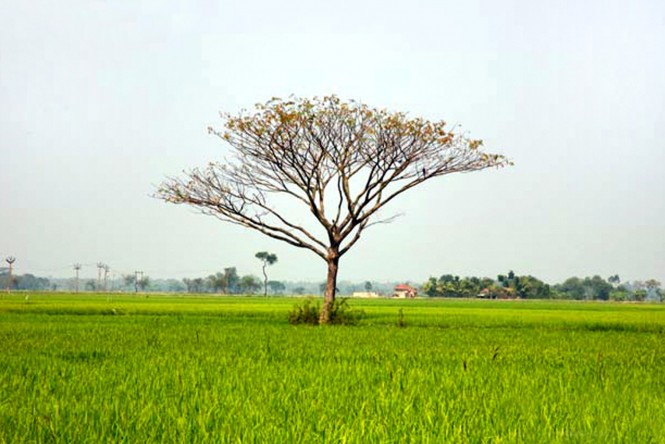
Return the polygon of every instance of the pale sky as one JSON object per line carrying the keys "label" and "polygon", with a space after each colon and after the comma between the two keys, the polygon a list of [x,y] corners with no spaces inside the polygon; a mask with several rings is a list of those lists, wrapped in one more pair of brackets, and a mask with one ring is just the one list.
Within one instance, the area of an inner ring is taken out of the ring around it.
{"label": "pale sky", "polygon": [[[201,276],[235,265],[241,273],[261,273],[256,251],[276,252],[280,261],[271,268],[271,279],[323,281],[326,264],[313,254],[149,196],[163,178],[223,157],[224,143],[205,132],[208,125],[220,127],[219,111],[237,111],[274,97],[336,94],[374,106],[462,125],[471,137],[484,139],[487,151],[502,153],[515,161],[515,167],[439,178],[395,200],[386,210],[406,214],[391,224],[373,227],[340,264],[340,279],[419,282],[446,273],[495,277],[512,269],[554,283],[571,276],[619,274],[623,280],[656,278],[665,284],[665,3],[659,0],[611,1],[237,1],[0,1],[0,256],[16,256],[16,272],[65,277],[73,275],[72,264],[106,262],[116,274],[142,270],[153,277]],[[85,266],[82,276],[95,276],[95,267]]]}

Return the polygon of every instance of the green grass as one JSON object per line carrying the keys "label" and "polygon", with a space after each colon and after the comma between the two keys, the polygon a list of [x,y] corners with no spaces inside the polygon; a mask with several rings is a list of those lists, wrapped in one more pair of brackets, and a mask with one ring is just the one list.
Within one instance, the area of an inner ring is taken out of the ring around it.
{"label": "green grass", "polygon": [[[350,306],[364,310],[367,316],[358,326],[329,328],[288,325],[287,313],[298,300],[291,298],[202,297],[32,294],[26,302],[25,295],[0,295],[0,442],[471,442],[520,442],[665,443],[665,305],[523,301],[400,300],[353,300]],[[397,328],[398,309],[402,308],[407,328]]]}

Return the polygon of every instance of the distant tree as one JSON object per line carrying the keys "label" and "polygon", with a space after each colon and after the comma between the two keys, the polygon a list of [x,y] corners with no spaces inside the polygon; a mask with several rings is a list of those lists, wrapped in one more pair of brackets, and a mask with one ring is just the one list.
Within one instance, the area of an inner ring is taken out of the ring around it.
{"label": "distant tree", "polygon": [[663,299],[663,295],[660,289],[661,283],[654,279],[650,279],[645,282],[645,286],[647,290],[647,296],[649,300],[653,300],[662,301]]}
{"label": "distant tree", "polygon": [[126,288],[136,287],[136,275],[132,274],[126,274],[128,275],[123,275],[122,278],[123,283]]}
{"label": "distant tree", "polygon": [[20,275],[17,275],[13,274],[10,276],[6,273],[2,278],[2,284],[3,288],[5,291],[10,290],[14,290],[18,289],[18,287],[20,280]]}
{"label": "distant tree", "polygon": [[596,275],[591,278],[585,278],[584,284],[586,288],[591,288],[592,299],[604,300],[608,300],[610,294],[613,289],[613,286],[601,277]]}
{"label": "distant tree", "polygon": [[264,251],[258,253],[254,256],[259,259],[262,263],[262,269],[264,277],[264,296],[267,296],[268,286],[268,277],[266,271],[266,267],[275,264],[278,260],[277,255]]}
{"label": "distant tree", "polygon": [[239,287],[242,292],[248,294],[253,294],[261,288],[260,280],[256,277],[251,275],[246,275],[239,279]]}
{"label": "distant tree", "polygon": [[466,277],[459,280],[457,284],[457,289],[458,297],[468,298],[472,298],[477,296],[481,290],[479,286],[480,280],[475,277]]}
{"label": "distant tree", "polygon": [[286,288],[284,284],[282,282],[278,281],[270,280],[267,284],[271,292],[274,294],[282,293],[285,289]]}
{"label": "distant tree", "polygon": [[577,277],[570,277],[562,283],[555,286],[555,288],[560,294],[564,299],[584,299],[585,295],[585,288],[581,279]]}
{"label": "distant tree", "polygon": [[533,276],[518,276],[512,270],[507,274],[498,275],[496,282],[490,278],[468,277],[461,278],[450,274],[445,274],[437,278],[431,277],[422,286],[423,292],[429,296],[471,298],[481,296],[487,298],[536,298],[543,299],[552,297],[551,287]]}
{"label": "distant tree", "polygon": [[166,287],[166,290],[170,292],[181,293],[187,290],[186,286],[180,281],[179,281],[175,279],[167,279],[165,283]]}
{"label": "distant tree", "polygon": [[370,292],[371,291],[373,287],[372,288],[372,283],[370,281],[366,281],[364,284],[364,288],[366,292]]}
{"label": "distant tree", "polygon": [[224,277],[226,285],[225,292],[233,294],[237,293],[239,285],[240,279],[238,275],[235,267],[228,267],[224,269]]}
{"label": "distant tree", "polygon": [[301,295],[305,293],[305,288],[301,286],[294,288],[293,292],[298,295]]}
{"label": "distant tree", "polygon": [[542,281],[532,276],[528,275],[529,276],[520,276],[520,289],[522,297],[530,299],[546,299],[551,298],[551,294],[552,295],[550,286]]}
{"label": "distant tree", "polygon": [[515,274],[511,269],[507,275],[499,275],[497,278],[498,281],[503,288],[510,290],[509,294],[513,297],[527,298],[528,296],[527,291],[524,285],[523,279]]}
{"label": "distant tree", "polygon": [[489,280],[482,280],[476,277],[468,277],[462,278],[449,274],[444,274],[438,278],[430,277],[428,281],[422,285],[422,289],[424,293],[431,297],[459,297],[470,298],[478,296],[482,289],[490,285],[493,281]]}
{"label": "distant tree", "polygon": [[612,285],[596,274],[595,276],[582,279],[578,277],[573,277],[569,278],[561,284],[555,285],[555,291],[562,297],[566,299],[586,299],[591,300],[595,299],[604,300],[608,300],[613,289]]}
{"label": "distant tree", "polygon": [[648,295],[647,289],[641,288],[633,291],[633,299],[640,302],[644,301]]}
{"label": "distant tree", "polygon": [[459,284],[460,280],[459,276],[454,276],[450,274],[446,274],[439,277],[437,284],[437,291],[439,296],[446,297],[460,297],[460,291]]}
{"label": "distant tree", "polygon": [[147,276],[143,276],[143,277],[139,279],[136,282],[137,287],[142,291],[145,291],[150,285],[150,278]]}
{"label": "distant tree", "polygon": [[619,285],[621,281],[619,276],[618,274],[614,274],[608,278],[608,282],[614,286],[615,287]]}
{"label": "distant tree", "polygon": [[218,272],[213,275],[208,276],[206,279],[206,283],[210,289],[214,292],[223,292],[228,286],[227,280],[227,276],[223,273]]}
{"label": "distant tree", "polygon": [[422,289],[424,293],[431,297],[435,297],[440,295],[439,294],[437,287],[437,279],[434,277],[430,277],[428,281],[424,284],[422,285]]}
{"label": "distant tree", "polygon": [[619,286],[615,288],[610,292],[609,299],[613,301],[626,301],[630,300],[631,296],[631,294],[624,285],[620,285]]}
{"label": "distant tree", "polygon": [[[482,141],[470,139],[455,127],[449,129],[444,122],[433,122],[352,102],[345,103],[333,96],[323,98],[282,100],[274,99],[257,106],[255,113],[223,114],[225,129],[221,131],[209,130],[227,142],[236,154],[236,161],[211,162],[205,170],[192,170],[182,179],[171,179],[162,184],[157,195],[168,202],[194,206],[206,214],[255,230],[296,247],[310,250],[327,264],[327,278],[320,318],[320,324],[330,323],[336,292],[339,261],[357,242],[368,227],[391,219],[377,219],[382,209],[398,196],[428,180],[453,173],[470,172],[509,164],[503,156],[481,151]],[[308,213],[322,230],[318,237],[288,211],[274,207],[274,198],[280,196],[296,203]]]}
{"label": "distant tree", "polygon": [[187,287],[187,291],[190,293],[203,293],[205,290],[205,279],[198,277],[200,278],[188,279],[183,279],[183,281]]}
{"label": "distant tree", "polygon": [[20,276],[15,276],[16,280],[14,284],[16,289],[21,290],[46,290],[50,289],[51,285],[49,279],[41,277],[37,277],[33,275],[28,273]]}
{"label": "distant tree", "polygon": [[654,279],[650,279],[644,282],[645,286],[648,290],[654,290],[660,288],[661,284],[660,282]]}

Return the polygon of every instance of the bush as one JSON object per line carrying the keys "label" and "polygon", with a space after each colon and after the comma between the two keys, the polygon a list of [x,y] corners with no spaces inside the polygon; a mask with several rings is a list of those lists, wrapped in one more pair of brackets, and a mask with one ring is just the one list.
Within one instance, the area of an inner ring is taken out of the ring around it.
{"label": "bush", "polygon": [[301,324],[318,325],[319,321],[320,306],[317,302],[316,306],[312,306],[313,299],[309,298],[302,304],[296,304],[293,310],[289,312],[288,320],[290,324]]}
{"label": "bush", "polygon": [[365,315],[364,310],[354,310],[349,307],[347,298],[335,299],[331,312],[331,323],[338,325],[356,325]]}
{"label": "bush", "polygon": [[[295,325],[299,324],[318,325],[319,321],[321,307],[319,303],[313,306],[313,300],[309,298],[301,304],[296,304],[293,310],[288,314],[289,323]],[[334,301],[330,316],[331,318],[331,324],[338,325],[355,325],[364,317],[365,313],[361,310],[354,310],[349,307],[346,297]]]}

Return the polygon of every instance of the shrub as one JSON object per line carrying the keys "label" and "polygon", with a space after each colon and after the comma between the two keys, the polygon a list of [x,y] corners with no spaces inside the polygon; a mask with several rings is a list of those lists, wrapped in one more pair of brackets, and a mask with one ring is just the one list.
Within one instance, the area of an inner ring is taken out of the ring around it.
{"label": "shrub", "polygon": [[[299,324],[318,325],[320,313],[320,304],[313,305],[313,299],[309,298],[301,304],[296,304],[293,309],[288,315],[289,323],[295,325]],[[335,299],[330,315],[331,317],[331,324],[340,325],[355,325],[364,317],[365,313],[361,310],[352,310],[349,306],[346,298]]]}
{"label": "shrub", "polygon": [[289,312],[288,320],[290,324],[301,324],[318,325],[319,321],[320,305],[317,303],[314,307],[312,298],[309,298],[301,304],[296,304],[293,310]]}
{"label": "shrub", "polygon": [[347,298],[335,299],[331,312],[331,323],[339,325],[356,325],[365,315],[364,310],[354,310],[349,307]]}

